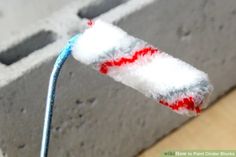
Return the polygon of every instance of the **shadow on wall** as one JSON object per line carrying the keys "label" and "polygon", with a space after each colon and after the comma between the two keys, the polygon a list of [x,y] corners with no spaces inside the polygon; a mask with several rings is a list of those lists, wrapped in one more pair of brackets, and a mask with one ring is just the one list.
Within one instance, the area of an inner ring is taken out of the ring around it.
{"label": "shadow on wall", "polygon": [[19,43],[8,49],[1,52],[0,53],[0,63],[2,63],[6,65],[10,65],[14,63],[27,56],[33,52],[42,48],[52,43],[56,40],[56,34],[51,31],[47,31],[43,30],[25,39]]}
{"label": "shadow on wall", "polygon": [[97,0],[96,2],[82,9],[78,12],[78,16],[81,18],[86,18],[91,19],[96,17],[112,9],[113,8],[126,2],[130,0],[115,0],[117,1],[111,0]]}

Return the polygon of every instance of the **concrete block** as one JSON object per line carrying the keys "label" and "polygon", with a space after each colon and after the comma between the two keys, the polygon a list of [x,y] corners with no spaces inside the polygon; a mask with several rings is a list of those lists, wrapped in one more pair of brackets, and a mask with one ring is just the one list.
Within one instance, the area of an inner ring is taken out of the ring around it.
{"label": "concrete block", "polygon": [[[165,51],[209,73],[211,79],[215,87],[211,102],[221,96],[236,85],[236,73],[233,72],[236,65],[235,40],[236,26],[236,2],[232,0],[225,1],[217,0],[211,1],[203,0],[195,1],[181,0],[177,1],[167,0],[149,0],[145,1],[135,0],[123,0],[118,2],[107,0],[97,2],[86,0],[76,0],[65,5],[65,1],[61,0],[60,9],[56,7],[55,11],[47,13],[37,21],[32,21],[7,41],[1,42],[0,57],[0,148],[5,156],[23,157],[34,156],[39,154],[47,87],[52,66],[59,51],[70,37],[81,30],[82,17],[90,16],[103,19],[116,24],[132,35],[143,39]],[[76,62],[73,58],[69,58],[62,70],[58,84],[55,106],[49,156],[60,156],[71,157],[76,156],[93,157],[133,157],[175,128],[181,126],[188,118],[176,114],[164,107],[147,98],[138,92],[94,71],[86,66]],[[114,2],[113,4],[105,5],[109,2]],[[12,0],[13,4],[18,5]]]}

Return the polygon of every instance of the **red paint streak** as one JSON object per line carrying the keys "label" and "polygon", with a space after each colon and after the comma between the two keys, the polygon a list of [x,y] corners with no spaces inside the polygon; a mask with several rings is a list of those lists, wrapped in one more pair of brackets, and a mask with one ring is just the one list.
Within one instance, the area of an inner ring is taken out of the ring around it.
{"label": "red paint streak", "polygon": [[160,100],[159,102],[164,105],[172,109],[173,110],[177,111],[181,108],[188,109],[186,110],[197,112],[195,113],[200,113],[201,111],[200,107],[198,106],[195,107],[193,98],[191,96],[186,98],[185,98],[175,101],[177,102],[171,103],[171,104],[164,100]]}
{"label": "red paint streak", "polygon": [[111,60],[103,62],[100,66],[100,70],[99,71],[104,74],[107,74],[110,67],[117,66],[117,67],[127,64],[133,63],[141,57],[149,54],[152,55],[153,55],[153,54],[158,52],[158,49],[156,48],[151,47],[148,47],[144,48],[135,52],[130,58],[122,57],[118,59],[114,60]]}
{"label": "red paint streak", "polygon": [[94,26],[94,21],[90,19],[90,20],[87,21],[87,24],[90,28],[93,24]]}

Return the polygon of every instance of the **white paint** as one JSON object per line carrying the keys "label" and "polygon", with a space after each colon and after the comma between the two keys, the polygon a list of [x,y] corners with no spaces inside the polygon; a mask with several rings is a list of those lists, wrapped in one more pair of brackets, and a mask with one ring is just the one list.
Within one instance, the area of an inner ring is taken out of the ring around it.
{"label": "white paint", "polygon": [[74,58],[85,64],[89,64],[93,62],[100,57],[105,55],[110,52],[113,48],[118,47],[126,40],[127,42],[125,42],[126,44],[130,41],[128,41],[127,40],[128,34],[119,28],[115,27],[110,24],[103,22],[99,20],[96,20],[93,25],[89,28],[79,37],[77,42],[73,49],[72,54]]}

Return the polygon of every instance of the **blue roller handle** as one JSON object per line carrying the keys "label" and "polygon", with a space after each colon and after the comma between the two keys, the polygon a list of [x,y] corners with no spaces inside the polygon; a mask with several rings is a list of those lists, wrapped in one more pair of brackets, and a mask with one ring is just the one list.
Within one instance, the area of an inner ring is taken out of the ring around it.
{"label": "blue roller handle", "polygon": [[77,39],[79,35],[80,34],[76,35],[70,39],[57,58],[52,71],[51,74],[48,87],[48,91],[46,105],[44,121],[43,132],[41,146],[40,157],[47,157],[48,155],[48,151],[50,139],[51,125],[52,120],[54,103],[55,97],[56,86],[57,80],[59,76],[60,71],[67,58],[70,56],[72,49],[73,46],[77,40]]}

